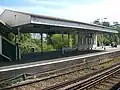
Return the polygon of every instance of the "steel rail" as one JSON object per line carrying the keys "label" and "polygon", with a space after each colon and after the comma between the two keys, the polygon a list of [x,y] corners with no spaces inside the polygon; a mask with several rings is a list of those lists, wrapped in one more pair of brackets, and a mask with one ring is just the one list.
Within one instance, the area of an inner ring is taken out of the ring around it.
{"label": "steel rail", "polygon": [[77,84],[70,87],[64,90],[78,90],[76,89],[82,90],[87,89],[92,86],[100,82],[105,79],[118,72],[119,70],[120,72],[120,64],[119,67],[109,70],[111,71],[104,72],[100,74],[96,75],[98,76],[92,77],[83,82],[77,83]]}
{"label": "steel rail", "polygon": [[[21,84],[15,85],[14,86],[8,86],[5,88],[0,89],[0,90],[11,89],[11,88],[19,87],[19,86],[28,85],[28,84],[35,83],[35,82],[40,82],[40,81],[47,80],[47,79],[51,79],[52,78],[58,77],[62,75],[66,75],[66,74],[69,74],[74,72],[79,71],[87,68],[80,68],[80,69],[74,70],[66,73],[62,73],[63,74],[55,75],[55,76],[45,77],[45,78],[35,79],[35,80],[32,80],[28,82],[25,82]],[[109,60],[105,62],[104,63],[109,62],[114,60]],[[26,79],[31,77],[27,77]],[[79,65],[76,65],[76,66],[79,66]],[[102,63],[103,63],[103,62]],[[83,64],[84,65],[84,64]],[[74,65],[75,66],[75,65]]]}
{"label": "steel rail", "polygon": [[[76,84],[84,84],[87,80],[87,83],[90,79],[91,80],[96,77],[104,73],[106,73],[111,70],[111,68],[115,70],[116,68],[120,68],[120,63],[117,64],[116,64],[110,67],[100,70],[96,71],[95,73],[91,73],[88,75],[81,77],[77,78],[73,80],[68,81],[55,85],[42,89],[43,90],[54,90],[58,89],[63,88],[62,90],[67,89],[68,90],[72,87],[71,86],[72,84],[74,88],[75,83],[78,82],[80,82]],[[117,66],[116,67],[116,65],[117,65]],[[67,87],[68,88],[66,88],[66,87]]]}

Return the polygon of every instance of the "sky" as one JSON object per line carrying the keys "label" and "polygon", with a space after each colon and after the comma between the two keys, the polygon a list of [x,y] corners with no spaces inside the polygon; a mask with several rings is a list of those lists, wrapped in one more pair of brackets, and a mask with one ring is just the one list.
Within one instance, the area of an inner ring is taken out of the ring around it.
{"label": "sky", "polygon": [[19,11],[32,13],[37,14],[45,15],[48,16],[52,16],[62,18],[73,20],[74,20],[82,22],[91,23],[95,20],[99,18],[102,21],[104,21],[104,18],[107,18],[107,21],[112,22],[116,21],[120,23],[120,0],[1,0],[0,3],[0,12],[1,14],[4,10],[5,9],[15,10]]}

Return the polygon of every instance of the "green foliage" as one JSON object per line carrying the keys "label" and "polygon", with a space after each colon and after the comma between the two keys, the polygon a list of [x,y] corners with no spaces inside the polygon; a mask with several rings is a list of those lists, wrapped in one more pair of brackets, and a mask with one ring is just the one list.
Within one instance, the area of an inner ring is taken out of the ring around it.
{"label": "green foliage", "polygon": [[98,35],[98,39],[97,39],[99,44],[101,45],[102,41],[104,45],[109,45],[113,42],[117,42],[117,35],[115,34],[105,34],[102,36],[103,35]]}
{"label": "green foliage", "polygon": [[108,37],[110,36],[108,35],[104,35],[103,38],[103,44],[106,45],[110,45],[111,41]]}
{"label": "green foliage", "polygon": [[[24,34],[23,36],[22,34],[21,44],[20,42],[21,46],[20,44],[21,50],[23,53],[31,52],[31,48],[34,48],[36,52],[37,51],[41,51],[40,46],[40,40],[36,39],[31,39],[33,38],[28,35]],[[24,37],[24,35],[25,35],[25,36]]]}
{"label": "green foliage", "polygon": [[[60,34],[52,34],[54,35],[49,35],[49,36],[44,38],[43,43],[43,52],[51,51],[55,51],[57,49],[63,48],[62,47],[64,43],[64,47],[65,46],[71,45],[70,46],[72,47],[73,46],[73,42],[75,42],[71,35],[70,36],[70,40],[68,45],[68,35],[66,34],[64,34],[64,42],[63,44],[62,41],[62,35]],[[33,39],[32,34],[28,33],[23,33],[22,35],[21,33],[20,44],[21,52],[23,53],[27,53],[32,51],[32,48],[34,48],[35,52],[41,52],[41,40],[39,39],[34,38]],[[9,38],[12,42],[15,42],[15,38],[13,36],[15,35],[11,34],[10,33]],[[19,43],[18,38],[18,36],[16,36],[17,38],[16,37],[16,42]]]}
{"label": "green foliage", "polygon": [[100,21],[99,20],[99,19],[96,20],[92,23],[94,24],[101,25]]}
{"label": "green foliage", "polygon": [[28,41],[21,43],[21,51],[24,53],[31,52],[31,48],[34,48],[36,52],[37,51],[41,51],[39,45],[38,45],[35,43]]}
{"label": "green foliage", "polygon": [[[101,35],[98,35],[98,43],[101,44],[103,42],[104,45],[108,45],[112,43],[113,42],[117,42],[115,43],[119,42],[117,41],[119,36],[120,39],[120,33],[116,34],[104,34],[103,37],[103,39]],[[114,25],[110,25],[110,22],[106,21],[102,21],[102,22],[98,19],[96,20],[92,23],[99,25],[101,25],[113,28],[114,29],[116,29],[120,31],[120,24],[119,26],[118,22],[113,22]],[[117,35],[118,35],[118,36],[117,37]]]}
{"label": "green foliage", "polygon": [[62,41],[62,35],[60,34],[54,34],[53,36],[52,34],[51,40],[52,38],[52,43],[54,48],[58,49],[62,48],[63,44],[65,45],[63,46],[68,46],[68,36],[66,35],[64,35],[64,44]]}
{"label": "green foliage", "polygon": [[106,21],[102,22],[102,25],[105,26],[109,27],[110,25],[110,23],[108,22],[104,22]]}
{"label": "green foliage", "polygon": [[22,34],[21,35],[21,41],[24,41],[32,39],[32,35],[29,33],[24,33]]}
{"label": "green foliage", "polygon": [[[20,44],[21,50],[24,54],[25,53],[31,52],[31,49],[34,48],[35,52],[41,52],[41,40],[39,39],[32,38],[32,35],[27,33],[26,34],[22,34],[21,37],[21,44],[20,42],[21,46]],[[47,45],[47,44],[44,40],[43,42],[43,50],[44,52],[48,51],[52,51],[55,50],[52,45]]]}
{"label": "green foliage", "polygon": [[57,50],[56,49],[55,50],[51,44],[47,45],[46,43],[42,44],[44,45],[44,49],[43,47],[44,52],[53,51]]}

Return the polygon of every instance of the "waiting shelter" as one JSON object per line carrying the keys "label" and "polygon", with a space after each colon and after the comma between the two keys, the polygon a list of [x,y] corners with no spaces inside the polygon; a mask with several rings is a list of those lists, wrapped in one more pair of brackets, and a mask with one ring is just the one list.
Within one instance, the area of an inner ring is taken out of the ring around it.
{"label": "waiting shelter", "polygon": [[[54,34],[59,33],[57,34],[62,34],[62,40],[63,44],[62,51],[63,54],[68,51],[76,50],[77,49],[78,51],[92,49],[94,45],[97,45],[97,38],[96,34],[111,33],[118,33],[118,31],[111,28],[110,28],[103,26],[91,24],[81,22],[77,21],[70,20],[64,19],[53,17],[40,15],[28,13],[16,11],[10,10],[3,10],[5,11],[1,14],[0,19],[5,22],[12,28],[10,32],[11,32],[19,36],[18,49],[17,47],[16,55],[16,59],[21,59],[21,52],[19,48],[20,42],[21,33],[40,33],[41,37],[41,50],[43,50],[43,43],[42,45],[43,39],[43,33],[47,35],[48,34]],[[65,47],[64,44],[64,34],[67,34],[68,36],[68,43],[69,45],[70,35],[73,34],[78,35],[77,43],[75,48]]]}

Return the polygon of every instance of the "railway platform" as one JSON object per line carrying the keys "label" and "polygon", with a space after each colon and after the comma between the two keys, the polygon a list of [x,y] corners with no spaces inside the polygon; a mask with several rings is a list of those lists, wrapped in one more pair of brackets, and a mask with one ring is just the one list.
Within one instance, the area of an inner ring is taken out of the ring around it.
{"label": "railway platform", "polygon": [[8,66],[1,66],[0,69],[0,73],[1,77],[0,77],[1,79],[3,75],[5,77],[9,76],[18,75],[22,73],[38,73],[38,72],[40,73],[53,70],[66,67],[79,63],[84,63],[86,60],[86,62],[92,60],[97,59],[99,60],[110,57],[114,57],[120,54],[120,46],[116,47],[118,48],[110,48],[110,47],[108,48],[104,51],[92,53],[80,55],[73,56],[60,58],[47,60],[41,61],[32,62],[21,64],[12,65]]}
{"label": "railway platform", "polygon": [[107,54],[120,51],[120,46],[119,44],[117,48],[113,48],[109,46],[105,46],[106,50],[102,49],[104,48],[98,47],[94,50],[90,52],[92,53],[86,53],[78,55],[80,54],[78,54],[74,56],[70,56],[62,57],[54,59],[50,59],[46,60],[37,61],[25,63],[19,63],[21,64],[17,63],[16,64],[16,65],[2,66],[0,68],[0,72],[5,71],[7,71],[17,69],[29,68],[33,67],[42,66],[53,64],[64,62],[75,61],[73,60],[78,60],[91,57],[100,55]]}

